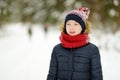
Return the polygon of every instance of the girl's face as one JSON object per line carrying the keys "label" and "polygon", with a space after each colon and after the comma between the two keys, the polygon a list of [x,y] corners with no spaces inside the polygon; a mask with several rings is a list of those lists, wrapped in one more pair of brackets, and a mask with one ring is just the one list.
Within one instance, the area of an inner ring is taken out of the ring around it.
{"label": "girl's face", "polygon": [[80,34],[82,30],[82,28],[80,24],[74,20],[71,20],[67,21],[66,25],[66,29],[67,33],[71,36],[74,36]]}

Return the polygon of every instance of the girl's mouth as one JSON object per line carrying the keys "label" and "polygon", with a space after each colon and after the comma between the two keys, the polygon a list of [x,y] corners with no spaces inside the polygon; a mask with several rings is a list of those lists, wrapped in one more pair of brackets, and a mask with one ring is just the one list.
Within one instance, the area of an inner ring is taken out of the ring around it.
{"label": "girl's mouth", "polygon": [[74,31],[70,31],[70,34],[74,34],[76,32]]}

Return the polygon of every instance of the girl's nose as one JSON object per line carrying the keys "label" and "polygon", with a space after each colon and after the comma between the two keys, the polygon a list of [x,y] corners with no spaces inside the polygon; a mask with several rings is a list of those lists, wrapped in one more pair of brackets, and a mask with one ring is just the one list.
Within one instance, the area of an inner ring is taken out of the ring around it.
{"label": "girl's nose", "polygon": [[70,29],[74,29],[74,26],[72,25],[71,24]]}

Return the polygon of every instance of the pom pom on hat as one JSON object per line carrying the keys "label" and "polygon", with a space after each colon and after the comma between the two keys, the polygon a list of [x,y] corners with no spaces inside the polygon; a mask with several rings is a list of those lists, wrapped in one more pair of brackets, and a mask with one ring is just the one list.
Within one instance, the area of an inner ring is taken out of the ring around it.
{"label": "pom pom on hat", "polygon": [[66,25],[65,27],[67,21],[70,20],[74,20],[78,22],[81,26],[82,28],[82,32],[80,33],[83,33],[84,32],[86,27],[85,26],[86,20],[88,19],[90,11],[88,8],[84,7],[80,7],[80,8],[73,10],[67,13],[67,15],[65,19],[64,30],[65,34],[66,32],[66,27],[65,29]]}
{"label": "pom pom on hat", "polygon": [[79,16],[81,19],[82,17],[82,19],[85,23],[87,19],[88,19],[90,11],[88,8],[84,7],[81,7],[75,10],[73,10],[67,13],[69,14],[67,15],[72,14]]}

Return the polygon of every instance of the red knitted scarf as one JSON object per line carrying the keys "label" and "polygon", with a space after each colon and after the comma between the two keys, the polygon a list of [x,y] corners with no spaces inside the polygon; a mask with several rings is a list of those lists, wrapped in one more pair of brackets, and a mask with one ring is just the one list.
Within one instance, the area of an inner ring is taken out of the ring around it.
{"label": "red knitted scarf", "polygon": [[62,32],[60,37],[60,41],[61,41],[63,47],[68,48],[75,48],[83,46],[87,44],[88,42],[88,38],[89,40],[88,34],[83,34],[72,36],[69,35]]}

